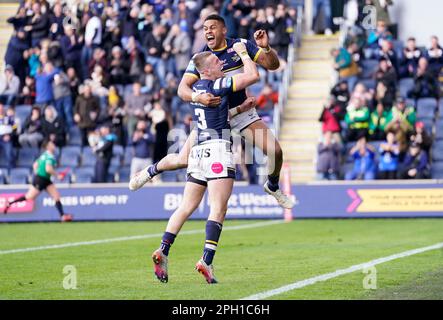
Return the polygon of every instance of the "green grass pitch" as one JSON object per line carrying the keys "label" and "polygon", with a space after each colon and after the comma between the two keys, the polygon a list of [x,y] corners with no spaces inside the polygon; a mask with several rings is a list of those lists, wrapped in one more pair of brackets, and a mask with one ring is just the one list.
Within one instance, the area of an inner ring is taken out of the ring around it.
{"label": "green grass pitch", "polygon": [[[413,249],[432,245],[443,241],[443,219],[353,219],[349,220],[295,220],[291,222],[239,230],[225,230],[222,234],[218,250],[214,261],[215,273],[220,283],[216,285],[208,285],[194,269],[194,265],[201,255],[204,238],[205,221],[192,221],[187,223],[183,230],[202,230],[200,233],[179,235],[171,249],[169,260],[169,283],[163,284],[154,277],[150,255],[160,245],[160,237],[82,246],[5,254],[1,252],[7,250],[146,234],[162,233],[166,225],[166,221],[146,222],[102,222],[65,224],[49,223],[17,224],[0,224],[0,294],[1,299],[238,299],[364,262]],[[377,289],[364,289],[363,284],[365,273],[358,271],[274,296],[269,299],[443,299],[443,250],[439,249],[388,262],[377,266]],[[77,288],[69,291],[63,288],[64,275],[63,270],[66,265],[74,265],[77,275]],[[225,227],[253,223],[258,221],[225,221]]]}

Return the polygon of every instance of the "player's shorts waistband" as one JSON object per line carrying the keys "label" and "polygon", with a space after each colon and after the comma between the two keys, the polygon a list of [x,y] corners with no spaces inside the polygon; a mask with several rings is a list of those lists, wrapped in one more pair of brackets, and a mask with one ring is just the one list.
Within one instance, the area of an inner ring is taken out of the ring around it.
{"label": "player's shorts waistband", "polygon": [[204,145],[216,143],[232,143],[231,141],[223,139],[209,139],[211,140],[204,141],[198,144],[199,145]]}

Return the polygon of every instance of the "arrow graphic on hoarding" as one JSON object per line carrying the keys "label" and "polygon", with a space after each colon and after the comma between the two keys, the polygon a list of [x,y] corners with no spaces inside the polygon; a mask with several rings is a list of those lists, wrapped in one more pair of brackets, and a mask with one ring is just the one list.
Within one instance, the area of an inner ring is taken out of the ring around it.
{"label": "arrow graphic on hoarding", "polygon": [[362,200],[358,194],[354,190],[350,189],[348,189],[347,192],[350,197],[353,201],[352,202],[347,208],[347,212],[349,213],[353,213],[361,203],[362,201]]}

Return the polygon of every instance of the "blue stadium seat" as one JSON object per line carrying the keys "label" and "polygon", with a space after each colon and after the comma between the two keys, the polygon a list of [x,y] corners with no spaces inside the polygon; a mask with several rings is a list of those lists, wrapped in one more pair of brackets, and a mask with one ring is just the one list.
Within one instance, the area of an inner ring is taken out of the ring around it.
{"label": "blue stadium seat", "polygon": [[130,168],[129,166],[126,166],[119,168],[117,175],[117,178],[118,176],[117,182],[129,182],[130,178]]}
{"label": "blue stadium seat", "polygon": [[124,154],[124,149],[122,145],[114,145],[113,148],[113,156],[120,156],[118,157],[123,158]]}
{"label": "blue stadium seat", "polygon": [[81,146],[81,135],[80,130],[77,126],[73,126],[69,128],[68,135],[67,145]]}
{"label": "blue stadium seat", "polygon": [[18,158],[16,164],[17,167],[32,167],[33,164],[36,159],[39,155],[40,151],[38,148],[24,147],[23,147],[19,150],[18,154]]}
{"label": "blue stadium seat", "polygon": [[133,148],[129,146],[125,148],[124,154],[123,165],[128,166],[130,167],[133,156]]}
{"label": "blue stadium seat", "polygon": [[28,184],[29,182],[31,170],[28,168],[14,168],[10,170],[9,183],[12,184]]}
{"label": "blue stadium seat", "polygon": [[436,125],[436,131],[435,140],[443,140],[443,118],[441,118],[436,122],[435,127]]}
{"label": "blue stadium seat", "polygon": [[22,127],[27,117],[30,115],[32,107],[31,105],[17,105],[15,108],[15,115],[19,120]]}
{"label": "blue stadium seat", "polygon": [[393,49],[399,61],[402,58],[403,54],[403,50],[404,44],[402,40],[394,40],[392,41],[393,47]]}
{"label": "blue stadium seat", "polygon": [[432,150],[432,157],[433,161],[443,161],[443,140],[438,140],[440,141],[435,141]]}
{"label": "blue stadium seat", "polygon": [[379,64],[378,60],[372,59],[368,59],[370,60],[363,60],[361,63],[362,71],[359,78],[366,79],[372,78],[377,69]]}
{"label": "blue stadium seat", "polygon": [[376,81],[373,79],[361,79],[363,80],[359,80],[358,83],[362,83],[368,90],[373,89],[375,90],[376,86]]}
{"label": "blue stadium seat", "polygon": [[0,184],[6,184],[7,180],[7,175],[8,177],[7,170],[6,168],[5,168],[0,168]]}
{"label": "blue stadium seat", "polygon": [[414,85],[414,79],[412,78],[404,78],[399,81],[399,89],[401,97],[406,98],[409,91],[413,89]]}
{"label": "blue stadium seat", "polygon": [[84,147],[82,153],[82,158],[81,165],[84,166],[95,166],[96,160],[96,155],[95,155],[90,147]]}
{"label": "blue stadium seat", "polygon": [[94,169],[93,167],[84,167],[75,169],[73,176],[75,179],[75,183],[92,183],[95,174]]}
{"label": "blue stadium seat", "polygon": [[437,109],[437,100],[433,98],[422,98],[417,101],[417,117],[423,119],[432,119],[435,117],[435,113]]}
{"label": "blue stadium seat", "polygon": [[440,162],[436,162],[432,163],[431,170],[431,177],[434,179],[443,179],[443,161],[438,161]]}
{"label": "blue stadium seat", "polygon": [[79,160],[81,152],[81,150],[80,146],[64,146],[61,151],[60,162],[60,166],[66,167],[70,167],[74,168],[79,166]]}
{"label": "blue stadium seat", "polygon": [[442,117],[443,119],[443,98],[440,98],[439,105],[439,111],[440,117]]}
{"label": "blue stadium seat", "polygon": [[416,105],[416,100],[412,99],[406,99],[405,102],[406,106],[409,107],[414,107],[415,109]]}

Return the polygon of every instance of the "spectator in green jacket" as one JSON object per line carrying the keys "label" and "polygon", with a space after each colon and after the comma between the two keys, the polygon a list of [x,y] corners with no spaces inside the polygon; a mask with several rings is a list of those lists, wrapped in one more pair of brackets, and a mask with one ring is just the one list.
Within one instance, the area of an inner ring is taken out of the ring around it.
{"label": "spectator in green jacket", "polygon": [[405,98],[401,98],[401,97],[397,99],[396,104],[392,107],[389,118],[389,122],[393,121],[397,121],[404,122],[407,126],[408,127],[408,131],[410,131],[414,128],[416,121],[416,112],[413,106],[406,106]]}
{"label": "spectator in green jacket", "polygon": [[347,108],[347,112],[345,116],[345,121],[347,125],[347,141],[356,141],[359,137],[368,135],[369,122],[370,118],[370,112],[368,107],[364,105],[362,100],[358,98],[352,98]]}
{"label": "spectator in green jacket", "polygon": [[386,137],[385,128],[388,123],[390,119],[390,112],[385,110],[382,103],[378,103],[375,111],[371,112],[369,123],[369,134],[371,140],[385,140]]}

